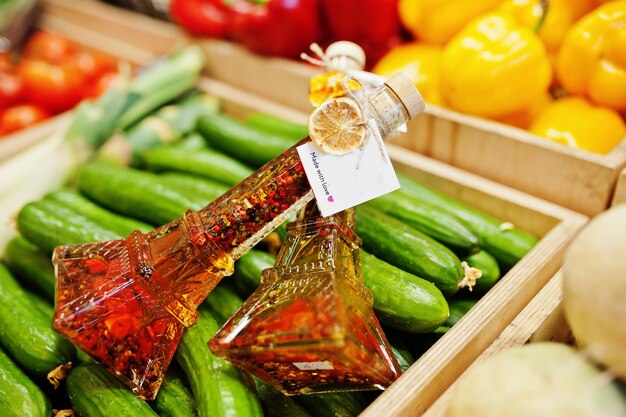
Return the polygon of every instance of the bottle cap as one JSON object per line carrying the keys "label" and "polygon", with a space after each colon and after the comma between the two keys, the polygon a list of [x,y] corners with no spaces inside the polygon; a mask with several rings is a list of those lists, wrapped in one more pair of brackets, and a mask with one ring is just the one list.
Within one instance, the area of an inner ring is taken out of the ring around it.
{"label": "bottle cap", "polygon": [[[361,47],[355,43],[348,41],[339,41],[333,43],[327,47],[325,54],[334,67],[340,67],[342,71],[355,70],[362,70],[365,66],[366,57],[365,53]],[[343,63],[339,61],[343,59]]]}
{"label": "bottle cap", "polygon": [[424,101],[419,91],[411,80],[407,76],[402,73],[396,73],[385,82],[385,85],[393,91],[398,97],[406,109],[410,119],[415,117],[424,111],[425,106]]}

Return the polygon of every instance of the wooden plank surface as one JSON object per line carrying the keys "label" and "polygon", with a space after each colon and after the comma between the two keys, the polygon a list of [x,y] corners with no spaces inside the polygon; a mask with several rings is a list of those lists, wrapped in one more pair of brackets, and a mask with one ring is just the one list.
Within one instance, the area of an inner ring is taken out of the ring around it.
{"label": "wooden plank surface", "polygon": [[589,216],[595,215],[608,207],[619,172],[626,164],[626,140],[605,156],[567,147],[533,135],[525,131],[498,123],[460,114],[434,106],[427,106],[426,114],[415,119],[409,126],[409,132],[394,139],[394,143],[423,154],[540,197]]}
{"label": "wooden plank surface", "polygon": [[618,178],[613,197],[612,201],[612,205],[618,205],[616,204],[626,203],[626,168],[622,170]]}
{"label": "wooden plank surface", "polygon": [[[565,320],[562,309],[562,274],[560,270],[546,285],[539,293],[503,331],[493,343],[481,354],[473,365],[477,364],[496,353],[516,346],[520,346],[528,342],[551,341],[566,343],[572,343],[572,333]],[[445,412],[455,388],[455,382],[433,404],[422,416],[427,417],[445,417]],[[472,369],[470,365],[466,372]]]}
{"label": "wooden plank surface", "polygon": [[306,64],[298,64],[282,58],[262,57],[251,53],[241,46],[227,41],[211,39],[205,39],[199,42],[207,57],[205,73],[208,77],[222,81],[289,107],[307,113],[312,110],[306,94],[309,88],[309,79],[320,73],[320,69]]}
{"label": "wooden plank surface", "polygon": [[102,1],[88,0],[42,0],[43,18],[51,17],[66,22],[73,22],[93,32],[101,34],[121,47],[124,43],[134,45],[138,50],[160,55],[164,54],[181,44],[188,42],[186,34],[175,25],[131,11],[110,5]]}
{"label": "wooden plank surface", "polygon": [[12,157],[37,143],[41,140],[52,135],[60,126],[65,123],[64,120],[71,116],[69,113],[64,113],[18,131],[0,138],[0,163]]}

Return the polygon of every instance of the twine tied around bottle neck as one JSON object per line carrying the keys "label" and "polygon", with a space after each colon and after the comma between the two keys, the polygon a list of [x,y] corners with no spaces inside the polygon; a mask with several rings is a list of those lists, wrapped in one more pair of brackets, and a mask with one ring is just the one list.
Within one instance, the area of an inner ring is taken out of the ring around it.
{"label": "twine tied around bottle neck", "polygon": [[[386,136],[393,132],[393,128],[385,116],[386,111],[378,111],[370,105],[369,101],[371,96],[365,87],[366,83],[354,73],[350,71],[342,80],[343,87],[346,92],[346,96],[354,101],[359,109],[363,119],[363,124],[369,134],[361,144],[356,148],[363,149],[372,138],[375,140],[382,159],[387,163],[386,153],[384,148],[382,131]],[[350,80],[357,82],[361,87],[356,94],[347,87]],[[358,168],[360,164],[361,159],[360,157],[356,167]],[[384,84],[381,80],[380,85]]]}
{"label": "twine tied around bottle neck", "polygon": [[327,71],[344,72],[356,69],[363,69],[365,64],[365,56],[362,48],[353,42],[345,41],[340,41],[332,44],[324,51],[317,43],[313,43],[309,46],[314,55],[311,56],[306,53],[301,53],[300,57],[302,60],[321,67]]}

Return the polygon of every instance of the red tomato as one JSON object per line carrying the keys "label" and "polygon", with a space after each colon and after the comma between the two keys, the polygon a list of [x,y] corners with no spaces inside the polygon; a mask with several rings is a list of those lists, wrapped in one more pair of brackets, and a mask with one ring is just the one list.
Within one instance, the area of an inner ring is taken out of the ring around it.
{"label": "red tomato", "polygon": [[0,72],[8,72],[12,70],[13,70],[14,66],[12,61],[11,54],[8,52],[0,52]]}
{"label": "red tomato", "polygon": [[9,133],[23,128],[43,120],[51,116],[44,108],[33,105],[24,104],[11,107],[4,111],[0,117],[0,131],[3,134]]}
{"label": "red tomato", "polygon": [[113,59],[101,53],[88,51],[80,51],[69,58],[68,65],[73,66],[79,70],[85,77],[89,81],[93,81],[99,78],[106,73],[116,71],[116,61]]}
{"label": "red tomato", "polygon": [[52,33],[43,31],[39,31],[31,36],[25,45],[23,55],[27,57],[43,59],[50,62],[56,63],[60,63],[75,53],[77,49],[77,45],[73,42],[59,35]]}
{"label": "red tomato", "polygon": [[101,96],[109,90],[115,88],[121,84],[121,77],[118,73],[114,72],[109,72],[100,77],[95,83],[89,90],[87,96],[89,98],[97,98]]}
{"label": "red tomato", "polygon": [[21,99],[23,91],[23,83],[20,77],[15,74],[8,72],[0,72],[0,107],[5,107],[14,105]]}
{"label": "red tomato", "polygon": [[51,64],[41,60],[33,59],[23,59],[19,67],[19,74],[22,78],[24,85],[24,94],[27,100],[34,103],[42,106],[54,113],[67,110],[75,106],[83,97],[83,91],[85,87],[85,79],[81,72],[77,69],[70,66],[60,66]]}

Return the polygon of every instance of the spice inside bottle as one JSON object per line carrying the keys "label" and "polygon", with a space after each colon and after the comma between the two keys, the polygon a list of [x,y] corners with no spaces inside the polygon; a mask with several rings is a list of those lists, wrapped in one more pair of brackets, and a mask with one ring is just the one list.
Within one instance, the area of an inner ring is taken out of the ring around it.
{"label": "spice inside bottle", "polygon": [[391,384],[399,376],[400,371],[372,309],[373,300],[370,292],[363,284],[358,253],[360,241],[353,231],[354,218],[352,209],[324,218],[314,214],[315,210],[311,206],[311,216],[288,225],[286,239],[279,253],[275,267],[263,271],[260,286],[235,314],[210,341],[210,348],[216,354],[270,383],[286,394],[302,394],[331,391],[381,389]]}
{"label": "spice inside bottle", "polygon": [[[322,218],[314,202],[310,202],[299,214],[299,221],[288,224],[287,237],[279,253],[275,267],[263,271],[261,285],[235,314],[231,317],[211,340],[209,346],[213,352],[271,384],[286,394],[304,394],[333,391],[383,389],[392,383],[401,372],[373,310],[372,294],[363,284],[359,253],[360,240],[354,231],[354,209],[349,209],[326,218]],[[385,118],[378,123],[382,134],[386,135],[409,118],[407,112],[391,88],[383,88],[373,94],[368,114],[375,118]]]}
{"label": "spice inside bottle", "polygon": [[199,212],[189,211],[184,216],[146,234],[136,231],[125,239],[55,248],[53,259],[57,278],[56,305],[52,327],[65,335],[78,347],[104,365],[143,398],[152,399],[156,394],[185,328],[194,323],[197,317],[196,308],[224,276],[232,274],[234,261],[313,198],[295,146],[267,164]]}
{"label": "spice inside bottle", "polygon": [[[306,138],[267,164],[199,212],[189,211],[183,216],[146,234],[137,231],[122,240],[58,247],[53,256],[56,278],[56,298],[53,328],[67,336],[74,344],[104,365],[143,398],[154,399],[185,328],[194,323],[197,317],[196,308],[223,277],[232,273],[233,262],[313,198],[296,146],[311,140]],[[389,83],[385,88],[394,108],[404,105],[393,89],[395,84]],[[419,95],[410,82],[405,80],[413,89],[399,95],[409,104],[413,93]],[[394,122],[381,124],[381,135]]]}

